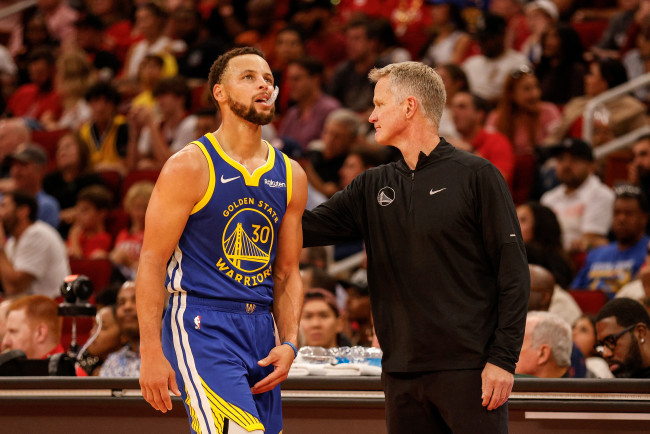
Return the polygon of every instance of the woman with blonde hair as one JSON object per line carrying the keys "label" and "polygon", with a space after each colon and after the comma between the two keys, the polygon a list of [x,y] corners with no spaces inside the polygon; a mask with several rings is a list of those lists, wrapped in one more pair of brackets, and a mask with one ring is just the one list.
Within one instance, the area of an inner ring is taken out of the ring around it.
{"label": "woman with blonde hair", "polygon": [[139,257],[144,235],[144,224],[146,211],[154,186],[153,182],[143,181],[132,185],[127,192],[124,199],[124,208],[130,217],[131,225],[119,232],[115,240],[115,245],[109,256],[110,259],[113,263],[127,279],[135,279],[137,272]]}
{"label": "woman with blonde hair", "polygon": [[63,53],[57,60],[56,64],[55,87],[61,99],[63,110],[61,117],[56,122],[50,113],[44,113],[42,120],[44,127],[49,130],[67,129],[76,130],[91,117],[91,110],[84,97],[86,92],[95,79],[95,72],[85,53],[79,50],[72,50]]}
{"label": "woman with blonde hair", "polygon": [[491,128],[505,135],[513,145],[515,154],[515,169],[513,179],[513,198],[516,204],[521,204],[529,200],[536,180],[536,148],[542,144],[561,119],[561,114],[554,104],[541,101],[541,92],[538,81],[532,70],[525,64],[510,73],[506,80],[503,92],[496,109],[491,112],[486,122],[486,127]]}

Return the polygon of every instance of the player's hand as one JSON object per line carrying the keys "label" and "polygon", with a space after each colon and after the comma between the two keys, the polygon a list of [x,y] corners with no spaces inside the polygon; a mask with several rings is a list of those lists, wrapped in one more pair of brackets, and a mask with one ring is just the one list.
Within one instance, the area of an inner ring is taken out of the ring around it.
{"label": "player's hand", "polygon": [[283,344],[273,348],[267,357],[257,362],[260,367],[268,366],[272,364],[274,367],[274,371],[266,377],[258,382],[251,389],[252,394],[259,394],[271,390],[281,382],[285,380],[288,376],[289,371],[295,355],[293,349],[288,345]]}
{"label": "player's hand", "polygon": [[177,396],[180,396],[180,392],[176,383],[174,371],[169,363],[162,354],[146,356],[142,355],[140,373],[140,383],[142,394],[145,400],[155,409],[165,413],[172,408],[172,404],[169,389]]}
{"label": "player's hand", "polygon": [[514,375],[499,367],[490,363],[487,363],[481,375],[482,379],[482,406],[487,406],[487,410],[494,410],[507,402],[514,384]]}

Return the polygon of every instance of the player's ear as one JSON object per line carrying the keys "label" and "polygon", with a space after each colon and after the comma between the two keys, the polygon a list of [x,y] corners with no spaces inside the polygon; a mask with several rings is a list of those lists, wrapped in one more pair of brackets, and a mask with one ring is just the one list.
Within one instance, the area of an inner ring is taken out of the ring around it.
{"label": "player's ear", "polygon": [[225,99],[225,92],[222,84],[216,83],[218,84],[215,84],[212,90],[212,92],[213,96],[216,101],[221,101]]}

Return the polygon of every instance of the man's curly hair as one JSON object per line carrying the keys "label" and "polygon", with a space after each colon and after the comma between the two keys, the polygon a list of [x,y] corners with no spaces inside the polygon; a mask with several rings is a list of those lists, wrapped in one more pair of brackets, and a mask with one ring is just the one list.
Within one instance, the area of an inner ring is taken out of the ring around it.
{"label": "man's curly hair", "polygon": [[265,59],[264,54],[257,48],[247,46],[245,47],[240,47],[232,49],[219,56],[210,69],[208,80],[208,85],[212,99],[219,107],[212,93],[213,88],[216,84],[220,84],[229,62],[232,58],[244,55],[253,54]]}

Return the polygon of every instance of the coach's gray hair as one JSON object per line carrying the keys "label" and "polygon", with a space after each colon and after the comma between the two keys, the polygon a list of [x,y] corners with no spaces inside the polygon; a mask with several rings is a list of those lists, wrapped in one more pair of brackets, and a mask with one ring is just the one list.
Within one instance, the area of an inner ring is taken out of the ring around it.
{"label": "coach's gray hair", "polygon": [[333,111],[326,117],[325,123],[328,124],[334,122],[342,125],[347,128],[350,134],[356,137],[358,135],[361,124],[361,121],[359,115],[353,111],[349,109],[344,108],[340,108]]}
{"label": "coach's gray hair", "polygon": [[531,334],[531,344],[532,348],[536,349],[543,344],[549,344],[552,355],[557,365],[561,367],[566,367],[570,366],[573,341],[572,340],[572,333],[570,325],[561,317],[553,313],[540,311],[533,311],[528,313],[528,319],[536,319],[537,321]]}
{"label": "coach's gray hair", "polygon": [[409,61],[391,64],[379,69],[375,68],[370,71],[369,78],[375,83],[384,77],[389,77],[389,88],[397,103],[401,103],[409,96],[414,96],[422,109],[426,118],[438,128],[446,100],[446,92],[442,79],[434,69],[420,62]]}

